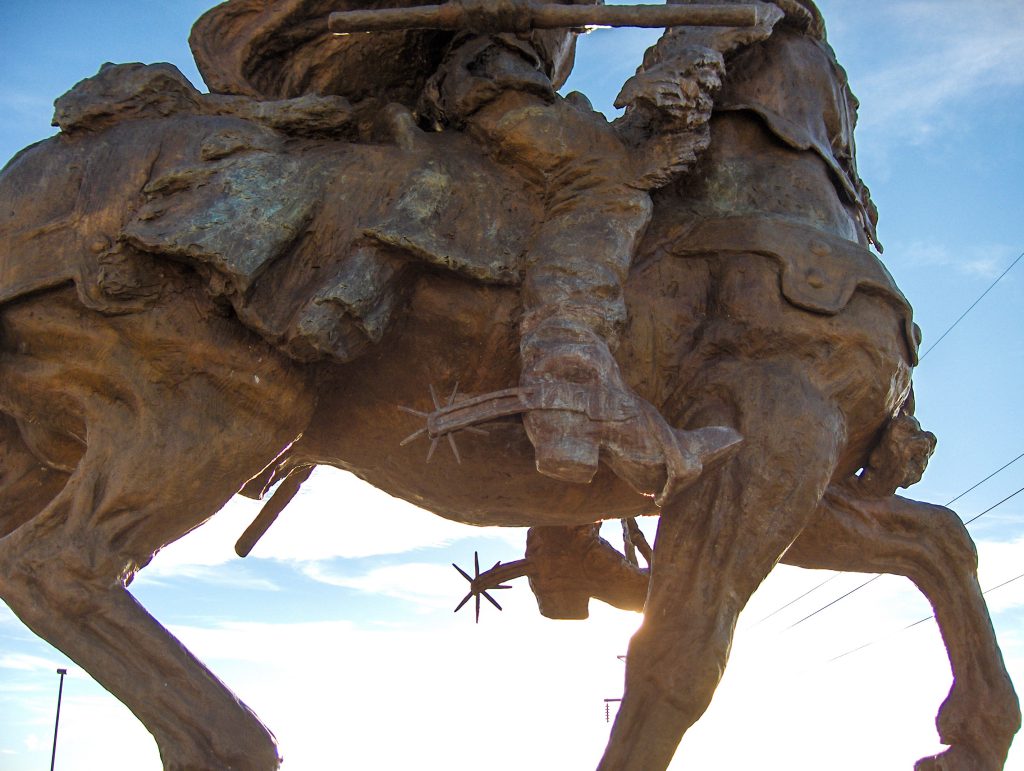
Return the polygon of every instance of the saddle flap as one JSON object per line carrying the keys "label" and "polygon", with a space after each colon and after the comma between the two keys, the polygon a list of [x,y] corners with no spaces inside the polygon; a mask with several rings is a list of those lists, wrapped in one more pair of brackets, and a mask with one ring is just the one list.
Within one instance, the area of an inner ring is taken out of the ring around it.
{"label": "saddle flap", "polygon": [[363,230],[367,237],[434,265],[484,282],[511,285],[519,283],[523,256],[527,250],[537,216],[525,199],[522,187],[507,174],[488,172],[492,164],[468,162],[451,157],[441,161],[430,161],[413,173],[406,187],[379,220]]}
{"label": "saddle flap", "polygon": [[320,200],[320,175],[299,157],[293,157],[253,142],[252,134],[264,133],[238,122],[213,132],[202,141],[198,158],[189,159],[155,177],[143,190],[150,198],[122,233],[132,245],[145,251],[172,256],[192,264],[204,264],[228,280],[227,290],[244,296],[268,265],[279,256],[302,234]]}
{"label": "saddle flap", "polygon": [[911,306],[884,265],[867,247],[804,223],[771,216],[738,216],[704,220],[696,223],[672,248],[676,254],[741,253],[760,254],[775,260],[780,265],[780,290],[785,299],[794,306],[823,315],[836,315],[846,307],[855,291],[862,289],[882,295],[900,309],[903,317],[904,332],[913,365],[917,363],[919,335],[913,322]]}

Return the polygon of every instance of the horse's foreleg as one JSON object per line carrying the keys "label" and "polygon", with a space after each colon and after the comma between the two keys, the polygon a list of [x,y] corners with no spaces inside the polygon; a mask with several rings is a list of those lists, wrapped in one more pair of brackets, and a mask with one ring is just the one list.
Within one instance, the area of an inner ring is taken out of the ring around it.
{"label": "horse's foreleg", "polygon": [[[655,546],[650,590],[642,624],[629,646],[624,697],[600,771],[659,771],[667,767],[684,732],[704,713],[722,676],[739,612],[811,515],[831,476],[844,432],[839,413],[795,373],[782,365],[774,370],[757,366],[723,367],[706,391],[712,395],[732,392],[744,441],[737,455],[719,470],[707,475],[663,509]],[[709,422],[720,421],[728,415],[711,413]],[[706,422],[708,411],[698,416]]]}
{"label": "horse's foreleg", "polygon": [[949,509],[893,496],[881,499],[856,499],[839,491],[829,491],[812,522],[784,556],[783,562],[803,567],[902,575],[911,579],[931,603],[950,659],[955,682],[936,719],[941,740],[951,748],[937,756],[921,760],[916,766],[919,771],[996,771],[1002,769],[1013,737],[1022,723],[1019,704],[1000,652],[976,574],[977,558],[974,544],[957,515]]}

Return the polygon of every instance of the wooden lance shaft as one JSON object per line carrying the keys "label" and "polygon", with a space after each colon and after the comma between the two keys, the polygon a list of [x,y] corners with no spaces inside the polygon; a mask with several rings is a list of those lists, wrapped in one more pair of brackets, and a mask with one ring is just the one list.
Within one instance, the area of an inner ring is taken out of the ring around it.
{"label": "wooden lance shaft", "polygon": [[[486,32],[514,32],[538,29],[603,27],[629,27],[662,28],[677,26],[751,27],[778,20],[783,13],[771,3],[698,5],[606,5],[587,6],[522,1],[516,14],[487,18]],[[479,24],[478,11],[471,14],[457,1],[443,4],[402,8],[358,10],[331,13],[328,20],[329,31],[340,34],[417,29],[463,30]]]}

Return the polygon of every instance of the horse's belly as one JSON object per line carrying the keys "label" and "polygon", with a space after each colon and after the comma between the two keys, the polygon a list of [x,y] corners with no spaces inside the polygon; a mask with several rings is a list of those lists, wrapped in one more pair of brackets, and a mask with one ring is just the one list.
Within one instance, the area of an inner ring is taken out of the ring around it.
{"label": "horse's belly", "polygon": [[519,378],[517,289],[485,286],[447,275],[431,275],[418,283],[407,313],[381,344],[353,363],[331,369],[322,386],[321,404],[298,450],[312,459],[349,470],[378,488],[449,519],[477,525],[524,526],[542,524],[577,524],[655,511],[652,499],[637,494],[604,466],[590,485],[561,483],[536,472],[534,453],[518,415],[484,424],[485,436],[462,431],[454,436],[459,454],[458,460],[444,438],[427,461],[431,442],[424,434],[402,447],[402,440],[426,425],[424,419],[398,409],[403,406],[424,412],[432,411],[431,385],[443,403],[457,386],[460,394],[480,395],[516,386]]}

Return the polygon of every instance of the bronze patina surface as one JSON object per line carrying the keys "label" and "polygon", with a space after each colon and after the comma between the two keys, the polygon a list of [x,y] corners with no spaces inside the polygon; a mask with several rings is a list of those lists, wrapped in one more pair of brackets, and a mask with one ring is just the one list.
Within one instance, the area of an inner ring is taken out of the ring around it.
{"label": "bronze patina surface", "polygon": [[[600,770],[656,771],[667,767],[683,734],[704,712],[722,675],[738,613],[775,564],[907,575],[934,606],[955,679],[936,722],[947,751],[917,763],[918,770],[1001,770],[1021,716],[977,581],[975,547],[955,512],[894,495],[919,479],[936,441],[915,419],[911,379],[920,337],[907,302],[874,252],[876,211],[857,171],[853,138],[856,104],[811,0],[615,9],[584,0],[548,6],[516,0],[458,0],[437,10],[420,1],[227,0],[197,21],[190,42],[211,94],[201,93],[171,65],[109,64],[56,101],[57,136],[18,153],[0,178],[0,596],[33,632],[65,652],[129,708],[155,736],[166,769],[275,769],[280,763],[275,739],[250,710],[135,601],[126,586],[157,550],[201,524],[239,492],[259,499],[282,482],[237,547],[246,554],[317,465],[333,465],[441,516],[468,524],[531,526],[524,560],[471,576],[470,600],[516,575],[528,575],[542,614],[557,618],[585,618],[591,597],[645,613],[629,650],[625,694]],[[673,23],[618,95],[623,116],[609,123],[581,94],[560,95],[580,27],[602,21],[630,24]],[[334,36],[327,18],[345,10],[387,20],[385,32]],[[596,522],[624,519],[626,555],[598,538]],[[630,518],[660,513],[653,549]]]}

